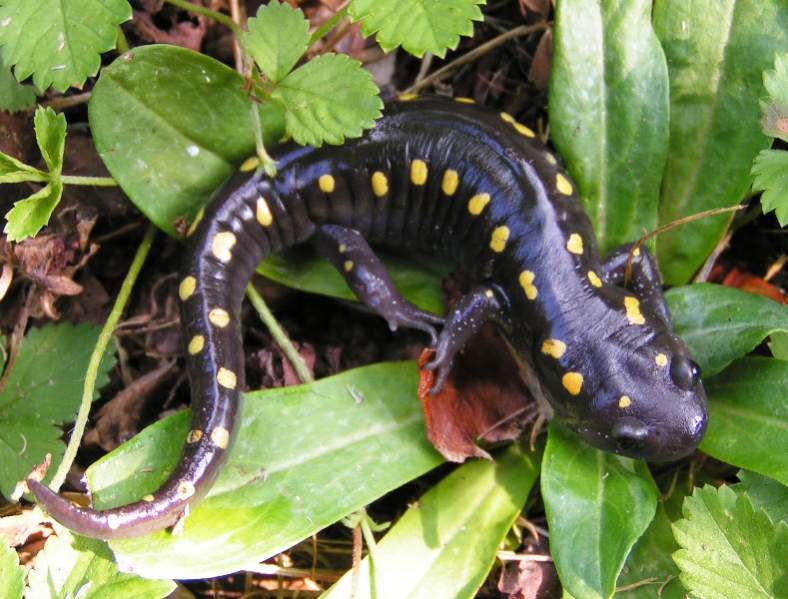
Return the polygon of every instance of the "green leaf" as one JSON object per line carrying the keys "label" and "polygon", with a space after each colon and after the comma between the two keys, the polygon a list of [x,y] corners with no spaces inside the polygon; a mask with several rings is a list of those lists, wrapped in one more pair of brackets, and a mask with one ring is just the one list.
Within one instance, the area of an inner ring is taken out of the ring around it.
{"label": "green leaf", "polygon": [[24,581],[24,571],[19,565],[18,556],[16,552],[3,541],[0,544],[0,599],[21,599],[23,595]]}
{"label": "green leaf", "polygon": [[66,132],[66,120],[65,115],[56,113],[52,108],[38,106],[34,116],[34,122],[36,138],[39,149],[51,174],[59,175],[62,169]]}
{"label": "green leaf", "polygon": [[376,33],[376,41],[387,53],[400,45],[409,53],[421,58],[426,51],[443,58],[446,50],[456,48],[461,36],[471,36],[473,32],[473,21],[482,21],[483,17],[479,5],[485,4],[485,0],[432,0],[428,2],[421,0],[353,0],[349,6],[349,14],[354,21],[361,21],[361,32],[366,38]]}
{"label": "green leaf", "polygon": [[[414,363],[379,364],[358,369],[311,384],[246,394],[238,437],[228,463],[207,498],[196,505],[185,522],[183,533],[175,536],[167,531],[110,543],[117,559],[127,569],[146,577],[201,578],[233,572],[283,550],[441,463],[441,459],[427,441],[420,406],[416,396],[417,372]],[[157,489],[177,462],[189,425],[189,414],[184,412],[155,424],[89,468],[87,476],[97,506],[101,509],[131,501]]]}
{"label": "green leaf", "polygon": [[[99,328],[86,325],[57,324],[30,330],[22,343],[18,356],[0,396],[0,494],[9,497],[18,481],[24,479],[36,465],[42,462],[46,453],[53,453],[53,463],[57,463],[64,452],[61,424],[73,420],[80,402],[84,375],[92,351],[99,334]],[[101,364],[96,384],[97,390],[108,381],[108,373],[115,360],[108,354]]]}
{"label": "green leaf", "polygon": [[733,487],[738,492],[742,491],[747,494],[756,509],[763,509],[773,522],[788,521],[788,487],[769,477],[745,470],[741,470],[737,475],[741,482]]}
{"label": "green leaf", "polygon": [[[753,0],[746,2],[731,0],[656,0],[654,10],[654,26],[667,56],[670,80],[670,146],[663,182],[659,218],[662,225],[699,211],[738,204],[750,186],[750,169],[754,156],[772,142],[760,130],[759,100],[764,94],[762,71],[772,65],[774,54],[788,47],[788,5],[782,0]],[[718,242],[731,217],[721,215],[688,224],[660,236],[657,243],[660,265],[666,283],[675,285],[687,282]]]}
{"label": "green leaf", "polygon": [[764,85],[770,96],[767,101],[761,103],[763,114],[763,131],[767,136],[778,138],[788,142],[788,53],[775,54],[774,70],[765,70],[764,75]]}
{"label": "green leaf", "polygon": [[[298,251],[271,255],[257,267],[257,272],[279,283],[298,290],[325,295],[346,300],[357,301],[357,298],[347,285],[341,275],[327,261],[313,255]],[[424,258],[417,261],[394,254],[377,252],[378,256],[382,259],[397,289],[403,297],[421,309],[440,315],[445,313],[444,297],[441,282],[452,270],[451,266],[435,259]]]}
{"label": "green leaf", "polygon": [[115,48],[119,24],[132,18],[131,8],[127,0],[35,0],[4,0],[0,9],[0,45],[5,47],[4,51],[6,64],[15,66],[16,79],[22,81],[32,74],[35,86],[42,91],[51,86],[62,93],[71,86],[80,87],[88,77],[96,74],[100,65],[100,54]]}
{"label": "green leaf", "polygon": [[782,332],[775,332],[770,335],[771,340],[768,345],[774,357],[781,360],[788,360],[788,333]]}
{"label": "green leaf", "polygon": [[30,166],[25,164],[11,156],[0,152],[0,183],[16,183],[26,181],[35,181],[42,182],[47,180],[46,174]]}
{"label": "green leaf", "polygon": [[[425,494],[416,505],[412,506],[376,547],[371,575],[369,557],[362,560],[358,574],[356,598],[404,599],[453,597],[457,599],[474,597],[494,562],[498,548],[520,512],[538,473],[540,453],[526,453],[513,444],[493,461],[477,460],[462,465]],[[354,583],[353,571],[349,572],[320,599],[343,598],[351,596]]]}
{"label": "green leaf", "polygon": [[[98,152],[114,178],[140,210],[161,229],[174,235],[174,223],[180,219],[190,220],[241,161],[255,153],[254,130],[252,124],[252,104],[243,89],[244,78],[224,65],[204,55],[173,46],[149,45],[131,50],[106,67],[94,89],[89,106],[90,126]],[[267,144],[281,138],[283,130],[281,111],[274,103],[265,103],[259,109]]]}
{"label": "green leaf", "polygon": [[15,202],[13,207],[6,215],[6,224],[4,229],[9,241],[19,241],[36,235],[48,222],[51,215],[61,198],[63,189],[62,181],[58,179],[46,185],[37,192],[22,200]]}
{"label": "green leaf", "polygon": [[0,109],[9,112],[17,112],[33,106],[36,101],[36,93],[32,86],[20,84],[12,74],[10,66],[5,63],[3,59],[3,49],[0,47]]}
{"label": "green leaf", "polygon": [[788,396],[788,362],[762,357],[750,357],[738,360],[718,375],[706,381],[705,385],[709,400],[709,422],[707,431],[700,447],[704,452],[722,461],[766,475],[788,485]]}
{"label": "green leaf", "polygon": [[783,150],[762,150],[755,159],[752,169],[753,182],[752,186],[754,191],[762,191],[761,202],[763,212],[767,213],[774,210],[780,225],[784,227],[788,224],[788,152]]}
{"label": "green leaf", "polygon": [[107,545],[102,541],[74,536],[66,529],[47,540],[43,550],[36,558],[35,566],[29,576],[29,596],[39,599],[48,598],[56,599],[78,597],[82,599],[121,599],[131,597],[138,599],[159,599],[169,596],[177,585],[171,580],[145,580],[135,575],[120,572]]}
{"label": "green leaf", "polygon": [[765,337],[777,331],[788,331],[788,308],[769,299],[730,287],[710,284],[697,284],[670,289],[665,296],[673,319],[675,332],[688,344],[692,358],[700,364],[704,378],[716,374],[737,358],[745,355],[762,342]]}
{"label": "green leaf", "polygon": [[326,142],[330,144],[343,144],[346,137],[359,137],[364,129],[373,127],[376,119],[380,117],[383,104],[378,95],[378,90],[370,73],[362,68],[361,63],[345,55],[324,54],[293,71],[278,84],[271,96],[284,104],[287,133],[300,144],[319,147]]}
{"label": "green leaf", "polygon": [[261,6],[258,10],[256,18],[248,19],[248,30],[243,36],[244,43],[257,64],[271,81],[277,82],[287,75],[307,49],[309,38],[309,24],[300,9],[295,9],[286,4],[282,4],[275,0],[269,4]]}
{"label": "green leaf", "polygon": [[564,589],[578,599],[609,597],[613,594],[617,578],[634,543],[647,528],[655,513],[657,491],[645,463],[592,449],[575,434],[554,421],[550,425],[547,445],[542,465],[541,484],[550,533],[550,549]]}
{"label": "green leaf", "polygon": [[556,23],[553,65],[549,95],[552,136],[557,148],[565,158],[595,229],[600,250],[605,254],[617,246],[641,237],[643,229],[650,230],[656,226],[662,171],[668,149],[668,74],[664,54],[651,25],[652,0],[614,0],[602,3],[579,0],[564,0],[556,5]]}
{"label": "green leaf", "polygon": [[[768,598],[786,596],[786,577],[778,584],[788,560],[787,528],[784,522],[777,530],[762,510],[755,510],[746,495],[736,495],[730,487],[723,486],[718,489],[708,485],[695,490],[692,496],[685,499],[683,511],[685,517],[674,524],[674,535],[682,548],[672,555],[681,570],[680,578],[692,596],[702,599],[727,597]],[[782,537],[783,543],[778,542],[778,536]]]}

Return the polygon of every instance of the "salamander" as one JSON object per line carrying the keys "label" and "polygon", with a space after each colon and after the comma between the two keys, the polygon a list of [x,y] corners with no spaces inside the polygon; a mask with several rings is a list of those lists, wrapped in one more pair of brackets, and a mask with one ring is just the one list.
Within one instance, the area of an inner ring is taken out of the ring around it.
{"label": "salamander", "polygon": [[[686,345],[673,333],[655,262],[647,250],[625,246],[600,259],[592,228],[574,185],[554,154],[538,141],[533,131],[508,114],[478,107],[468,100],[421,97],[389,105],[374,128],[342,146],[316,148],[285,145],[276,154],[278,175],[236,173],[210,204],[188,240],[178,291],[182,309],[182,328],[192,395],[192,424],[178,465],[160,489],[136,502],[103,511],[76,507],[34,480],[28,482],[38,501],[54,518],[80,534],[107,539],[140,535],[175,524],[191,504],[206,494],[226,460],[235,436],[245,376],[239,312],[245,287],[263,256],[302,243],[311,242],[342,274],[362,302],[396,326],[412,327],[429,333],[436,354],[427,367],[436,373],[433,392],[441,388],[457,352],[486,321],[494,322],[530,375],[528,383],[535,395],[548,401],[555,415],[594,447],[635,458],[657,461],[679,459],[695,449],[704,433],[708,413],[698,366],[691,359]],[[452,307],[445,321],[414,307],[400,296],[369,244],[436,254],[452,259],[470,274],[474,287]],[[625,264],[633,250],[631,285],[624,289]]]}

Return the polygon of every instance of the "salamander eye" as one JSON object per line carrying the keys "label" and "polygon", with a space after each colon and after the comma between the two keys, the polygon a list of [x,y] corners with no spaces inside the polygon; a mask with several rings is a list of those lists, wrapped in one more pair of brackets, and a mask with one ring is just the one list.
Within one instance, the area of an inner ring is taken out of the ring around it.
{"label": "salamander eye", "polygon": [[690,390],[696,386],[700,380],[701,372],[700,368],[697,363],[690,359],[682,357],[677,357],[672,360],[670,373],[672,379],[677,386],[685,390]]}

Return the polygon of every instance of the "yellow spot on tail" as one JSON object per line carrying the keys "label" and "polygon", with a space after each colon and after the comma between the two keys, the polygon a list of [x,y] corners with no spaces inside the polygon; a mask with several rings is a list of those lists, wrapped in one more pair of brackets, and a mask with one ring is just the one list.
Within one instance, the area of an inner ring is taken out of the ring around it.
{"label": "yellow spot on tail", "polygon": [[205,340],[204,336],[200,335],[194,335],[190,341],[187,348],[189,354],[194,355],[198,354],[204,348]]}
{"label": "yellow spot on tail", "polygon": [[255,213],[258,223],[262,226],[267,227],[271,225],[273,221],[273,216],[268,203],[261,195],[256,202],[256,209]]}
{"label": "yellow spot on tail", "polygon": [[322,192],[327,193],[332,193],[335,188],[335,180],[333,176],[329,174],[324,174],[319,177],[318,182],[319,188]]}
{"label": "yellow spot on tail", "polygon": [[519,282],[526,296],[530,300],[534,300],[538,294],[538,289],[533,283],[535,279],[535,275],[532,271],[524,270],[519,274]]}
{"label": "yellow spot on tail", "polygon": [[237,382],[236,374],[232,371],[221,366],[217,374],[217,382],[223,387],[230,389],[235,389]]}
{"label": "yellow spot on tail", "polygon": [[186,276],[181,282],[179,286],[179,296],[182,301],[184,301],[191,297],[194,293],[196,288],[196,281],[195,277],[191,276]]}
{"label": "yellow spot on tail", "polygon": [[619,400],[618,404],[619,408],[623,409],[629,407],[631,404],[631,399],[630,397],[626,395],[622,395]]}
{"label": "yellow spot on tail", "polygon": [[252,156],[247,159],[243,162],[239,168],[240,172],[249,172],[255,169],[259,166],[260,162],[259,158],[256,156]]}
{"label": "yellow spot on tail", "polygon": [[561,358],[564,354],[566,350],[566,345],[564,342],[557,339],[546,339],[543,343],[541,348],[543,353],[547,355],[551,356],[557,359]]}
{"label": "yellow spot on tail", "polygon": [[212,432],[210,436],[211,440],[213,444],[221,449],[225,449],[229,446],[230,434],[226,428],[222,427],[216,427]]}
{"label": "yellow spot on tail", "polygon": [[468,205],[468,209],[469,213],[475,216],[481,214],[484,209],[491,199],[489,193],[481,193],[476,195],[475,195],[469,200]]}
{"label": "yellow spot on tail", "polygon": [[232,249],[237,241],[236,236],[231,232],[223,232],[215,234],[211,246],[212,252],[217,259],[224,263],[229,262],[232,258]]}
{"label": "yellow spot on tail", "polygon": [[458,97],[454,98],[455,102],[467,104],[475,104],[475,100],[471,98],[465,97]]}
{"label": "yellow spot on tail", "polygon": [[581,236],[576,233],[570,235],[566,244],[566,247],[569,252],[579,255],[583,253],[583,241]]}
{"label": "yellow spot on tail", "polygon": [[575,396],[579,394],[581,390],[583,382],[583,375],[577,372],[566,372],[562,378],[562,383],[564,387],[571,395]]}
{"label": "yellow spot on tail", "polygon": [[631,296],[624,297],[624,304],[626,311],[626,315],[630,323],[633,324],[640,325],[645,324],[645,320],[640,310],[640,303],[638,299]]}
{"label": "yellow spot on tail", "polygon": [[515,123],[515,120],[513,116],[505,112],[501,112],[500,115],[501,119],[506,122],[511,124]]}
{"label": "yellow spot on tail", "polygon": [[601,288],[602,286],[602,282],[600,278],[593,270],[589,270],[587,275],[590,282],[594,287]]}
{"label": "yellow spot on tail", "polygon": [[195,494],[196,490],[194,486],[191,482],[187,481],[182,481],[178,486],[176,492],[177,497],[183,500],[187,499],[191,497]]}
{"label": "yellow spot on tail", "polygon": [[107,517],[107,525],[111,530],[115,530],[119,528],[121,522],[120,517],[116,514],[109,514]]}
{"label": "yellow spot on tail", "polygon": [[150,494],[149,494],[142,496],[142,500],[149,503],[154,501],[155,499],[154,495]]}
{"label": "yellow spot on tail", "polygon": [[663,367],[667,366],[668,362],[668,360],[667,356],[663,353],[658,353],[655,357],[655,362],[658,366]]}
{"label": "yellow spot on tail", "polygon": [[195,217],[194,221],[190,225],[186,234],[187,237],[193,234],[203,217],[204,213],[204,207],[198,211]]}
{"label": "yellow spot on tail", "polygon": [[388,193],[389,189],[387,177],[382,171],[377,171],[373,173],[371,180],[371,184],[373,192],[376,197],[383,197]]}
{"label": "yellow spot on tail", "polygon": [[421,186],[426,183],[428,176],[428,169],[427,164],[422,160],[416,159],[411,162],[410,171],[410,176],[411,182],[415,185]]}
{"label": "yellow spot on tail", "polygon": [[399,101],[410,101],[414,99],[418,98],[418,94],[412,93],[403,93],[398,96]]}
{"label": "yellow spot on tail", "polygon": [[559,192],[564,195],[570,196],[573,192],[573,187],[571,183],[566,176],[559,172],[556,176],[556,187]]}
{"label": "yellow spot on tail", "polygon": [[452,196],[456,191],[458,187],[459,183],[459,179],[458,174],[455,170],[447,169],[444,174],[441,187],[444,194],[448,196]]}
{"label": "yellow spot on tail", "polygon": [[534,138],[535,134],[533,130],[526,126],[518,122],[513,123],[513,125],[518,132],[522,135],[529,138]]}
{"label": "yellow spot on tail", "polygon": [[199,429],[192,429],[188,434],[185,441],[189,444],[193,444],[198,442],[202,439],[203,435],[203,431]]}
{"label": "yellow spot on tail", "polygon": [[549,152],[545,152],[545,157],[548,163],[549,163],[554,166],[557,165],[557,160],[553,154]]}
{"label": "yellow spot on tail", "polygon": [[228,325],[230,320],[229,315],[227,311],[221,308],[213,308],[209,313],[209,321],[217,327],[222,328]]}
{"label": "yellow spot on tail", "polygon": [[343,265],[344,269],[346,272],[350,272],[353,268],[354,264],[352,260],[346,260]]}
{"label": "yellow spot on tail", "polygon": [[492,233],[490,243],[490,248],[494,251],[498,253],[502,252],[504,250],[510,234],[510,229],[504,225],[495,228]]}

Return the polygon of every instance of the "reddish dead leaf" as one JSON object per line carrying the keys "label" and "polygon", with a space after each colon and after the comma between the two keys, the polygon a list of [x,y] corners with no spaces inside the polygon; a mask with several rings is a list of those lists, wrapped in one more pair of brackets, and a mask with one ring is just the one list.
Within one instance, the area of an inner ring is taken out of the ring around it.
{"label": "reddish dead leaf", "polygon": [[511,559],[504,559],[498,584],[498,590],[507,595],[509,599],[544,599],[561,596],[561,589],[554,564],[547,559],[548,551],[546,539],[542,538],[539,542],[528,546],[518,554],[513,554]]}
{"label": "reddish dead leaf", "polygon": [[784,304],[788,303],[788,296],[777,287],[768,282],[762,278],[740,270],[735,267],[731,268],[726,274],[724,266],[718,265],[712,270],[708,280],[719,282],[723,285],[734,287],[751,293],[760,295]]}
{"label": "reddish dead leaf", "polygon": [[[279,345],[275,345],[276,349],[281,353],[284,381],[284,386],[298,385],[303,383],[292,365],[278,346]],[[314,347],[310,344],[302,344],[294,343],[299,354],[304,361],[309,372],[314,374],[314,370],[316,358]]]}
{"label": "reddish dead leaf", "polygon": [[534,12],[546,17],[550,10],[550,0],[518,0],[521,14],[524,16],[529,12]]}
{"label": "reddish dead leaf", "polygon": [[547,90],[552,62],[553,47],[552,30],[547,28],[542,35],[535,51],[531,65],[528,72],[528,78],[538,90]]}
{"label": "reddish dead leaf", "polygon": [[134,11],[134,18],[131,25],[142,40],[155,43],[163,43],[180,46],[196,51],[200,50],[208,28],[206,19],[198,15],[188,14],[188,18],[181,18],[184,13],[172,10],[170,6],[166,9],[156,12]]}

